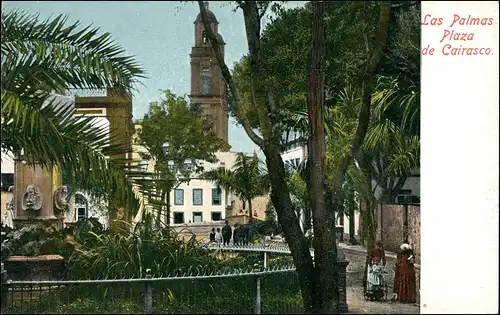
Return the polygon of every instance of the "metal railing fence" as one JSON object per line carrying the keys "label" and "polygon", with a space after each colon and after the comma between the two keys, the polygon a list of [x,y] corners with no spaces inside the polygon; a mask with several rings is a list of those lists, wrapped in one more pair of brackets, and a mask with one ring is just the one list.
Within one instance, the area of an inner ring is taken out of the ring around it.
{"label": "metal railing fence", "polygon": [[2,284],[2,289],[7,291],[2,293],[2,314],[41,314],[45,313],[58,314],[84,313],[181,314],[303,314],[303,307],[299,284],[295,270],[286,251],[281,248],[259,248],[250,246],[244,247],[213,248],[209,247],[217,258],[240,261],[248,262],[249,270],[236,269],[230,272],[212,272],[194,271],[187,274],[175,274],[164,277],[156,277],[117,279],[18,281],[7,281]]}

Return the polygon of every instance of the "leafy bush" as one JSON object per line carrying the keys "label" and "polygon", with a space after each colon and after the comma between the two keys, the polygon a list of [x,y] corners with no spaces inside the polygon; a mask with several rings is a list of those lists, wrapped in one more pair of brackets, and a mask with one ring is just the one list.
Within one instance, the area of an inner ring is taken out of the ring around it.
{"label": "leafy bush", "polygon": [[55,295],[37,302],[28,303],[18,306],[12,307],[8,307],[5,311],[6,314],[31,314],[35,313],[42,314],[99,314],[103,313],[108,314],[139,314],[144,313],[143,306],[137,303],[123,299],[111,299],[104,302],[106,303],[98,302],[91,298],[78,298],[67,304]]}
{"label": "leafy bush", "polygon": [[83,244],[77,248],[68,259],[66,264],[69,277],[78,278],[129,277],[141,278],[146,276],[147,272],[152,276],[162,276],[175,273],[186,273],[201,270],[215,270],[225,264],[218,260],[207,250],[201,247],[193,235],[186,243],[180,239],[174,229],[170,229],[163,226],[158,226],[150,216],[146,216],[144,220],[134,228],[133,232],[128,235],[118,234],[99,234],[89,230]]}
{"label": "leafy bush", "polygon": [[33,256],[53,254],[61,254],[71,250],[72,246],[70,243],[65,242],[65,231],[60,231],[46,223],[41,225],[27,225],[18,230],[11,230],[6,239],[2,244],[2,259],[12,255],[29,256]]}
{"label": "leafy bush", "polygon": [[11,256],[27,256],[50,255],[57,254],[66,258],[70,257],[74,250],[83,244],[92,245],[87,242],[92,241],[92,237],[89,237],[89,232],[102,234],[105,232],[102,225],[94,218],[78,221],[74,226],[59,230],[54,227],[50,222],[42,222],[36,225],[26,225],[19,229],[6,229],[7,235],[2,237],[2,259]]}
{"label": "leafy bush", "polygon": [[265,236],[269,236],[273,234],[276,235],[282,232],[276,222],[272,220],[261,221],[257,220],[253,220],[247,224],[250,229],[250,240],[253,244],[260,239]]}

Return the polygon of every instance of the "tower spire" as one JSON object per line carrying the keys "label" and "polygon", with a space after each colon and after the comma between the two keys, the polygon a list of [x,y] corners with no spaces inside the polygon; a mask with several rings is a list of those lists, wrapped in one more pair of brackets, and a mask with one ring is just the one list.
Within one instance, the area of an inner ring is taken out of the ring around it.
{"label": "tower spire", "polygon": [[208,1],[204,1],[204,5],[206,10],[208,11],[209,9],[209,2]]}

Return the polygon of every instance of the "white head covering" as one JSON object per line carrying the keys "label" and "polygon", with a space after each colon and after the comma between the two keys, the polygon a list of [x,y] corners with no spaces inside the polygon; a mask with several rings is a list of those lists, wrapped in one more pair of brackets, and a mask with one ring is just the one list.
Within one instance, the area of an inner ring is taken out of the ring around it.
{"label": "white head covering", "polygon": [[400,249],[403,251],[412,249],[410,248],[412,247],[408,244],[407,243],[403,243],[400,247]]}

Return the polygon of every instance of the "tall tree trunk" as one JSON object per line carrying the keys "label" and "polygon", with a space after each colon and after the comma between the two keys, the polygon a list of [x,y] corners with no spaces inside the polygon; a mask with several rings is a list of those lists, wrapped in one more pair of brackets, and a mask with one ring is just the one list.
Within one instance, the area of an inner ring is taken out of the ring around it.
{"label": "tall tree trunk", "polygon": [[366,245],[365,226],[365,220],[364,218],[366,205],[362,203],[360,205],[360,213],[358,226],[359,226],[358,230],[359,234],[359,241],[361,245]]}
{"label": "tall tree trunk", "polygon": [[202,1],[198,1],[205,30],[215,52],[217,61],[221,69],[223,76],[231,90],[236,107],[237,115],[250,139],[263,150],[268,168],[271,187],[271,199],[276,210],[278,220],[290,249],[299,277],[305,310],[308,314],[313,311],[317,305],[317,289],[318,275],[315,270],[307,240],[301,230],[299,220],[294,211],[290,197],[290,193],[285,178],[285,167],[280,153],[281,137],[273,127],[275,116],[275,108],[270,92],[264,84],[262,73],[259,68],[260,34],[261,13],[255,1],[243,1],[238,4],[243,11],[249,54],[249,68],[251,75],[252,99],[259,116],[261,138],[253,130],[246,115],[246,110],[239,97],[238,89],[224,60],[215,35],[209,26],[206,10]]}
{"label": "tall tree trunk", "polygon": [[[162,204],[165,200],[165,189],[161,186],[165,184],[161,181],[161,185],[157,182],[156,186],[155,188],[160,191],[160,200]],[[156,221],[158,225],[160,224],[162,216],[163,205],[159,205],[157,214],[156,218]],[[164,176],[162,174],[159,169],[155,169],[155,179],[157,180],[162,180]],[[153,215],[153,221],[154,219],[154,213]]]}
{"label": "tall tree trunk", "polygon": [[310,230],[312,221],[310,205],[306,205],[306,207],[304,207],[304,221],[305,219],[304,226],[304,231]]}
{"label": "tall tree trunk", "polygon": [[349,243],[352,245],[356,245],[357,243],[357,241],[355,237],[355,213],[354,202],[352,202],[350,201],[348,212],[349,211],[348,217],[349,215]]}
{"label": "tall tree trunk", "polygon": [[[342,161],[337,181],[337,185],[342,185],[348,167],[352,159],[357,159],[360,155],[363,143],[370,123],[371,107],[371,98],[373,89],[375,84],[377,69],[384,52],[387,42],[391,8],[391,1],[383,1],[380,5],[378,28],[375,35],[375,44],[367,63],[362,78],[362,100],[361,108],[358,115],[358,124],[356,129],[355,136],[351,144],[351,151],[349,157]],[[363,229],[367,239],[367,253],[374,246],[375,238],[376,221],[373,214],[374,210],[373,200],[372,196],[367,196],[366,201],[366,210],[363,217]],[[368,191],[371,191],[371,176],[366,176]],[[363,285],[366,286],[366,274],[367,270],[365,266],[363,281]],[[363,170],[368,169],[362,167]]]}
{"label": "tall tree trunk", "polygon": [[368,199],[367,197],[365,204],[365,211],[363,217],[363,228],[364,232],[366,249],[367,249],[366,254],[367,262],[366,260],[365,267],[363,277],[363,287],[366,287],[367,277],[367,270],[368,256],[371,249],[375,247],[376,230],[377,228],[375,215],[376,205],[373,201],[373,199]]}
{"label": "tall tree trunk", "polygon": [[344,211],[340,211],[339,214],[339,225],[342,226],[342,231],[340,235],[340,242],[344,242]]}
{"label": "tall tree trunk", "polygon": [[356,196],[352,190],[351,189],[352,194],[349,196],[350,198],[348,201],[349,209],[347,209],[349,218],[349,244],[354,245],[358,244],[357,240],[356,239],[356,230],[355,232],[356,226]]}
{"label": "tall tree trunk", "polygon": [[[375,243],[377,224],[376,212],[377,208],[377,203],[374,195],[369,195],[367,194],[364,199],[365,207],[363,215],[363,226],[364,234],[366,245],[368,251],[374,247]],[[363,159],[359,161],[361,168],[363,171],[363,175],[366,187],[370,187],[371,188],[373,175],[368,166],[369,160]],[[367,191],[372,191],[370,189]]]}
{"label": "tall tree trunk", "polygon": [[338,304],[337,267],[337,256],[335,236],[335,217],[333,209],[327,209],[325,197],[325,184],[324,169],[326,153],[324,121],[324,91],[325,69],[325,28],[324,17],[326,5],[325,1],[312,2],[312,16],[311,39],[307,105],[310,129],[309,162],[309,168],[310,172],[308,189],[310,198],[313,217],[314,233],[313,241],[315,252],[314,262],[317,275],[322,275],[317,277],[317,290],[316,313],[325,314],[336,314]]}
{"label": "tall tree trunk", "polygon": [[296,215],[291,201],[288,187],[285,180],[285,167],[278,146],[268,145],[264,151],[267,165],[273,165],[273,172],[269,172],[269,175],[272,189],[271,192],[271,199],[276,211],[278,222],[282,229],[287,243],[289,246],[298,274],[303,299],[304,307],[306,313],[312,313],[316,305],[316,276],[309,246],[309,242],[301,231],[299,219]]}
{"label": "tall tree trunk", "polygon": [[250,198],[248,198],[248,203],[249,219],[249,223],[253,221],[252,203],[252,199]]}

